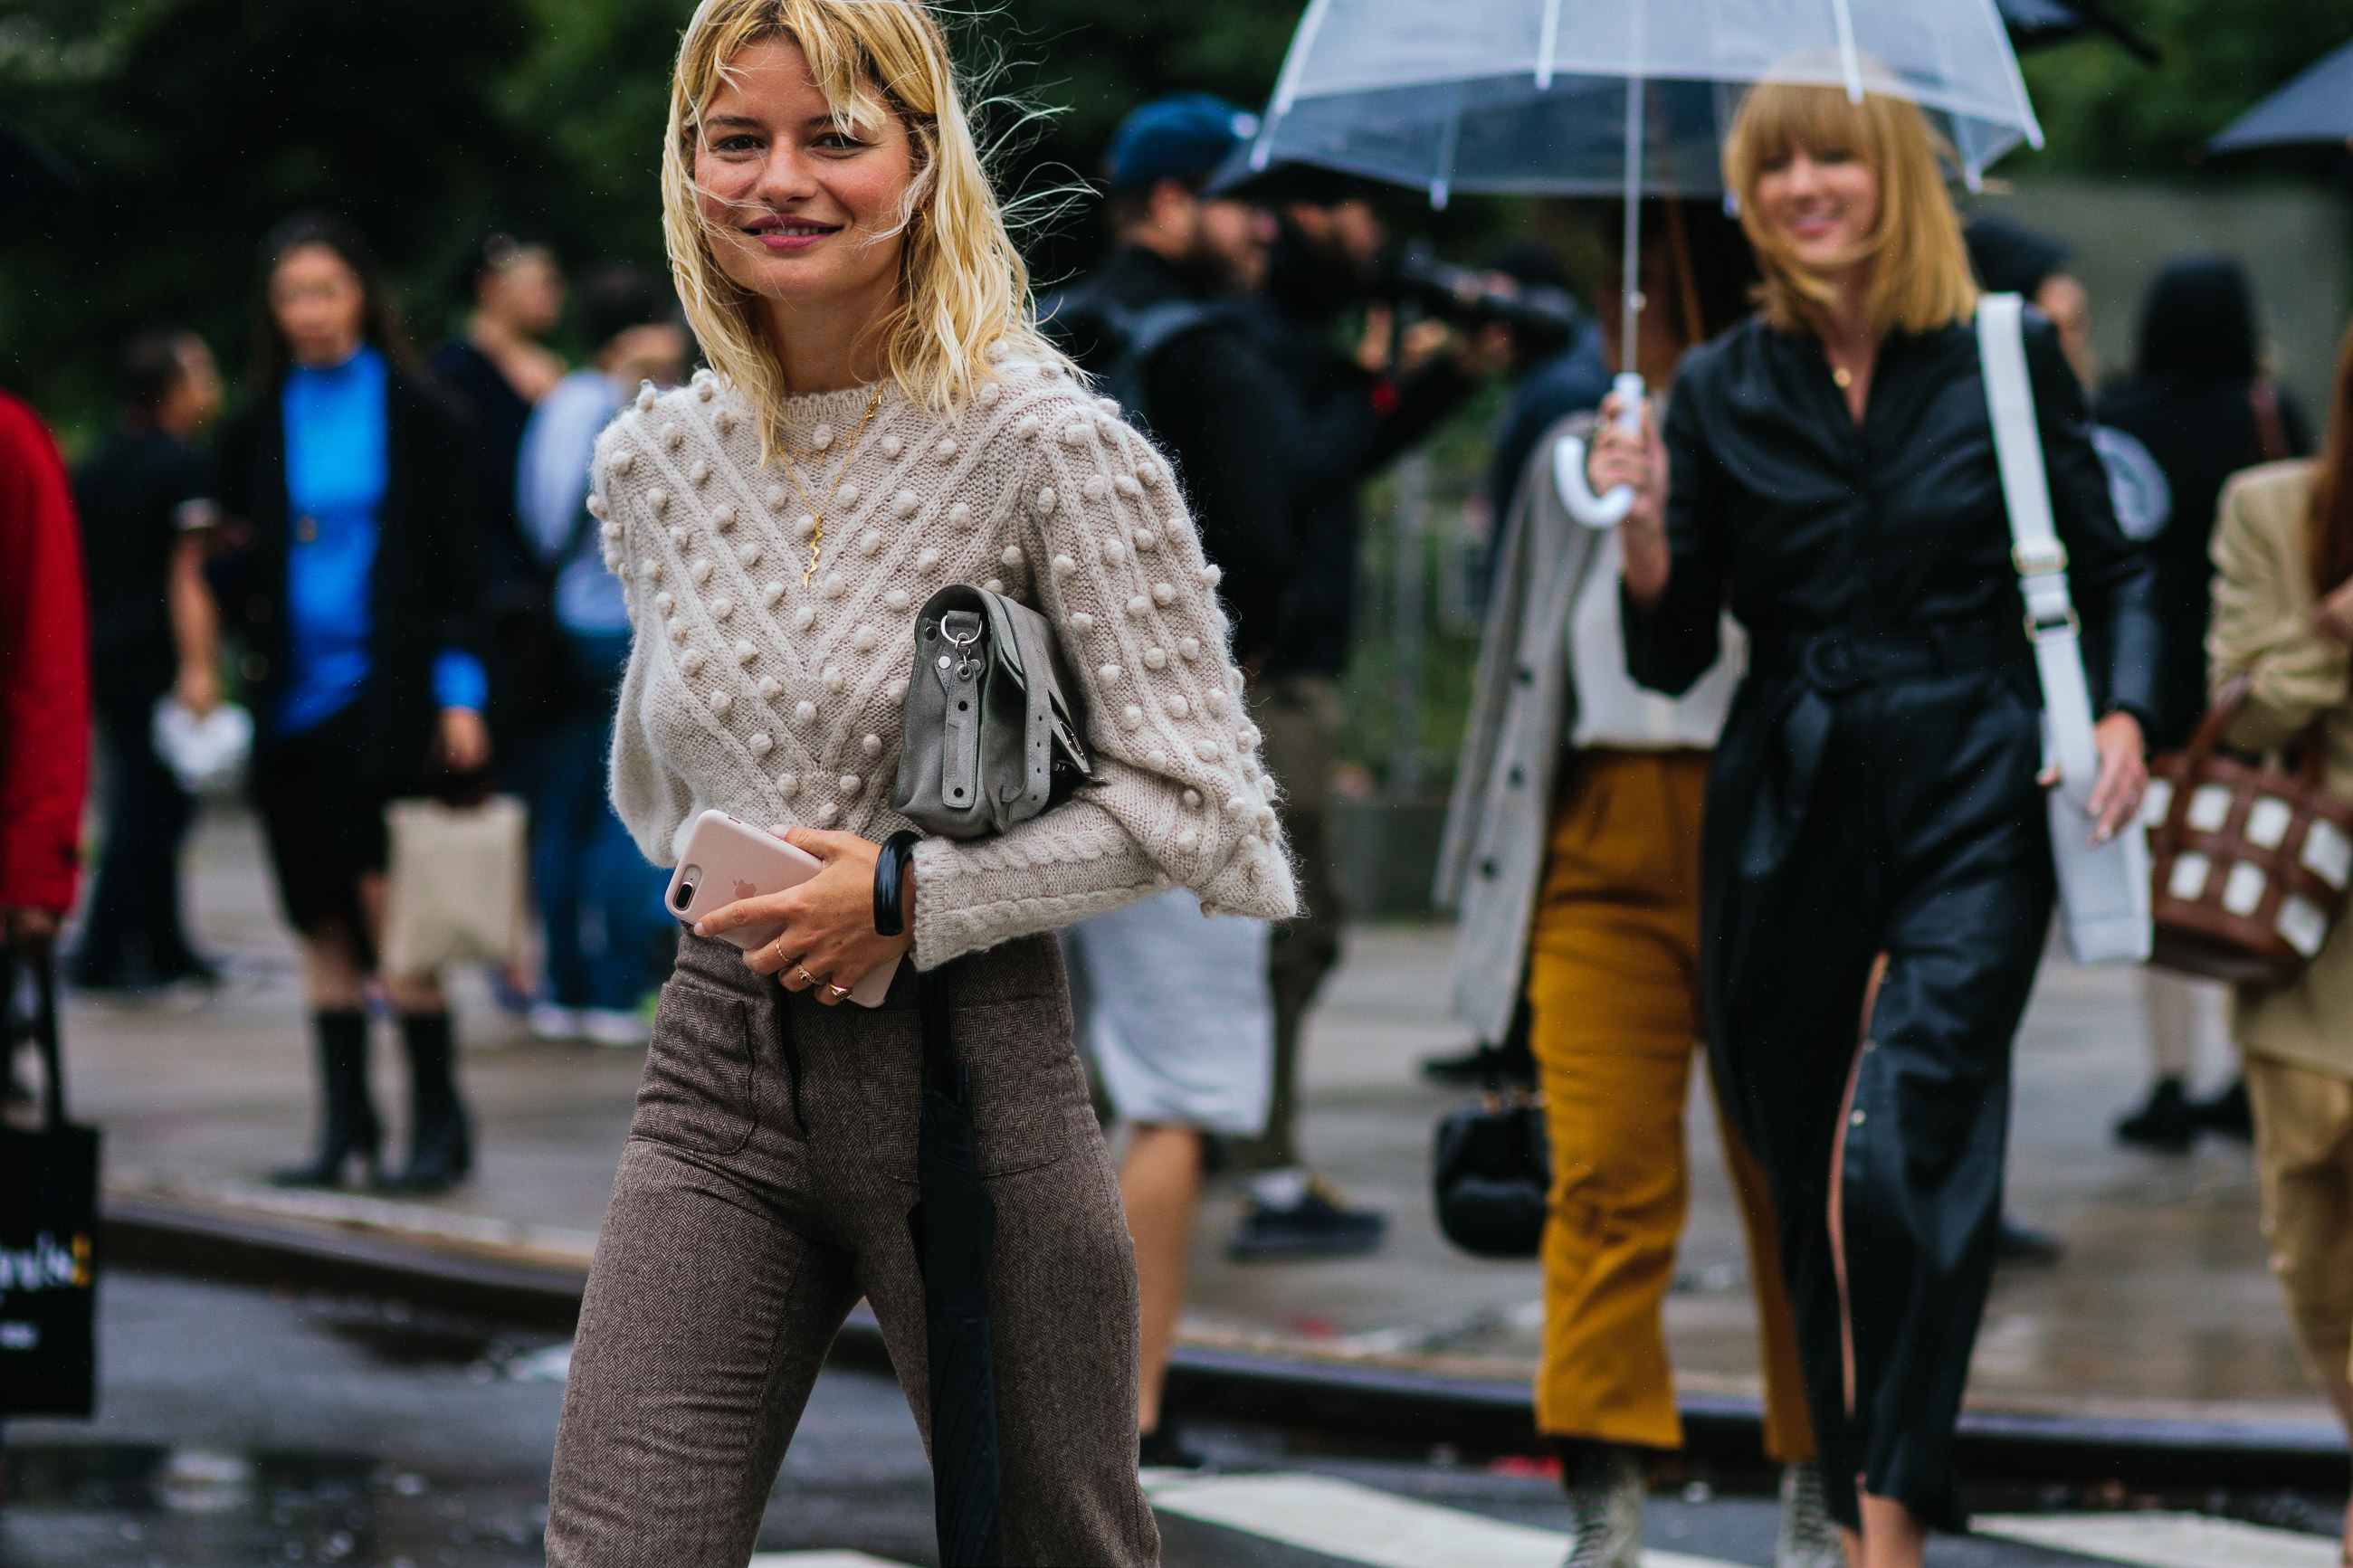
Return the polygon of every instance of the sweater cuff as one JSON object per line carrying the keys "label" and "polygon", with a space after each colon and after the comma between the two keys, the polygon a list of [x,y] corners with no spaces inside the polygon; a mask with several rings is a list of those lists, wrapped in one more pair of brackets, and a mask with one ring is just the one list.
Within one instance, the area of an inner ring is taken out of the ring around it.
{"label": "sweater cuff", "polygon": [[1064,927],[1142,900],[1173,885],[1116,820],[1098,806],[1069,802],[1003,836],[965,842],[929,836],[916,844],[913,856],[915,880],[912,961],[923,972],[1016,938]]}
{"label": "sweater cuff", "polygon": [[432,672],[432,682],[437,706],[443,709],[459,708],[480,711],[487,706],[489,685],[484,665],[472,654],[456,649],[447,649],[437,655]]}

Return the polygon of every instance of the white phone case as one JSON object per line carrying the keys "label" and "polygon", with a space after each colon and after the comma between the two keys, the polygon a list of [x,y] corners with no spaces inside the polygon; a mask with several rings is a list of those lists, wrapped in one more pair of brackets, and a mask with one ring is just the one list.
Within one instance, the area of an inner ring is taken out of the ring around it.
{"label": "white phone case", "polygon": [[[711,912],[744,899],[785,891],[813,878],[824,863],[781,838],[717,810],[707,810],[696,819],[666,894],[666,904],[675,917],[690,926]],[[860,977],[851,987],[848,999],[870,1009],[882,1004],[900,962],[895,956]],[[779,924],[742,927],[721,934],[720,938],[747,952],[774,940],[784,928]]]}

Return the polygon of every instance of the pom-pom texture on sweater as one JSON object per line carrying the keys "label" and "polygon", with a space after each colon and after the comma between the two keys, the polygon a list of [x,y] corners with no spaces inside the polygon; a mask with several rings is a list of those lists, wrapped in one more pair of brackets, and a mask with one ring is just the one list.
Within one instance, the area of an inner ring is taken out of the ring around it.
{"label": "pom-pom texture on sweater", "polygon": [[1003,353],[991,379],[956,416],[937,416],[888,391],[852,449],[871,388],[789,399],[784,426],[808,498],[825,503],[822,557],[806,588],[811,513],[779,458],[760,465],[755,415],[708,371],[667,395],[645,388],[597,442],[590,510],[601,522],[607,564],[621,577],[635,631],[612,746],[611,800],[643,852],[669,865],[693,817],[714,806],[746,821],[850,831],[876,840],[910,825],[892,809],[916,608],[941,586],[973,582],[1039,609],[1053,625],[1088,704],[1098,783],[1004,835],[965,843],[928,837],[915,849],[914,961],[923,969],[1030,932],[1062,927],[1181,882],[1210,909],[1279,920],[1295,911],[1293,879],[1215,593],[1218,570],[1205,561],[1174,474],[1147,441],[1058,365]]}

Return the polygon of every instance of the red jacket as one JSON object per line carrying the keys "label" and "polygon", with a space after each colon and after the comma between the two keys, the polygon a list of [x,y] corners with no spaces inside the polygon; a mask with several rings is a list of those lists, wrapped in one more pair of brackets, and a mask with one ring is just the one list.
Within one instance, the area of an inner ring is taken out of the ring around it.
{"label": "red jacket", "polygon": [[0,908],[38,908],[62,912],[73,903],[90,742],[87,607],[77,522],[67,472],[47,429],[28,405],[0,393]]}

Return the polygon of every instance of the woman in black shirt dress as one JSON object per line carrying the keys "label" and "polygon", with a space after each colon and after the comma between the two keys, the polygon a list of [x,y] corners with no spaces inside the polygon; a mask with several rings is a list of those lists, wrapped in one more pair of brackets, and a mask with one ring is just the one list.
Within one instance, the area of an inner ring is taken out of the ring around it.
{"label": "woman in black shirt dress", "polygon": [[[1716,658],[1719,611],[1727,605],[1751,637],[1751,668],[1714,757],[1703,849],[1703,964],[1712,1055],[1727,1107],[1770,1173],[1831,1510],[1877,1564],[1918,1563],[1927,1526],[1959,1524],[1951,1436],[1992,1267],[2008,1124],[2010,1047],[2049,924],[2054,877],[2041,788],[2040,706],[1974,332],[1976,293],[1927,124],[1909,103],[1823,89],[1765,85],[1745,104],[1724,156],[1766,279],[1761,314],[1684,361],[1664,428],[1600,441],[1588,475],[1597,487],[1633,482],[1641,498],[1622,528],[1630,668],[1646,686],[1679,691]],[[2156,640],[2148,567],[2116,526],[2080,392],[2047,322],[2029,317],[2027,353],[2054,506],[2101,711],[2100,831],[2115,832],[2137,808]]]}

